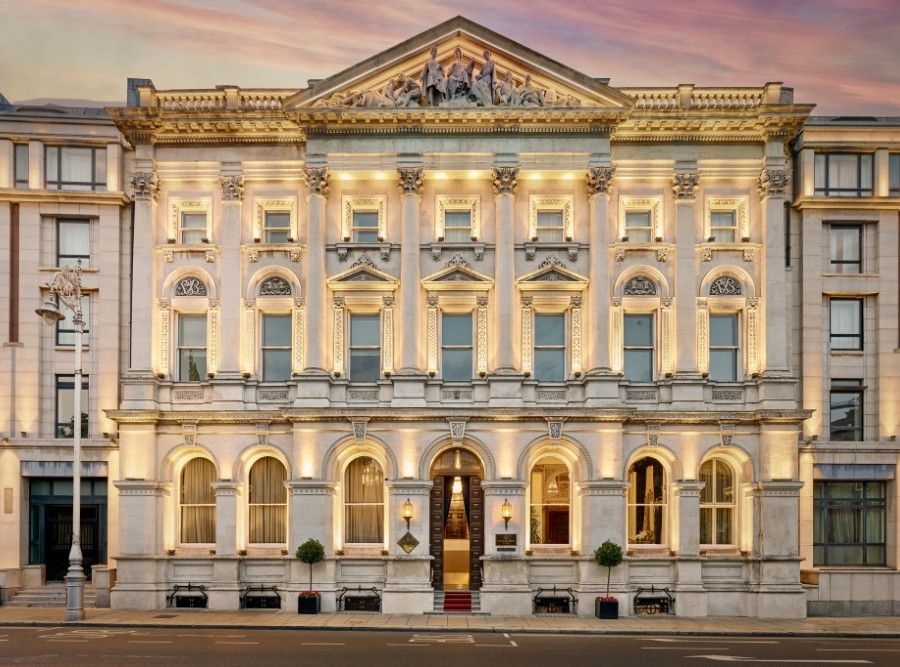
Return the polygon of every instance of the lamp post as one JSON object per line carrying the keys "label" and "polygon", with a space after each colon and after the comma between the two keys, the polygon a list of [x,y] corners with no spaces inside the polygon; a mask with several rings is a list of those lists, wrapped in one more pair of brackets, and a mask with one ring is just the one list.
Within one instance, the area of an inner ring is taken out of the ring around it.
{"label": "lamp post", "polygon": [[73,486],[72,541],[69,557],[69,568],[66,575],[66,598],[65,621],[79,621],[85,619],[84,604],[84,587],[83,556],[80,543],[81,477],[81,441],[82,341],[84,326],[81,298],[81,264],[80,259],[75,267],[65,267],[53,275],[47,287],[49,293],[43,307],[36,310],[46,324],[53,326],[66,317],[59,311],[58,302],[62,302],[73,314],[73,322],[75,333],[75,354],[73,412]]}

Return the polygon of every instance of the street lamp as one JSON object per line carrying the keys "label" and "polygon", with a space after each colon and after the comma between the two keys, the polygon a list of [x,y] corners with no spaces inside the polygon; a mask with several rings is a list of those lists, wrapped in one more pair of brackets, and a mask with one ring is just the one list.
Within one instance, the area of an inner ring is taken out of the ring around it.
{"label": "street lamp", "polygon": [[84,326],[81,298],[81,263],[79,259],[75,267],[65,267],[53,275],[48,285],[48,296],[43,306],[35,311],[50,327],[65,318],[57,306],[60,301],[72,312],[75,337],[73,444],[73,503],[72,542],[69,554],[69,568],[65,578],[66,584],[66,600],[65,621],[79,621],[85,619],[84,604],[84,584],[85,578],[82,565],[83,557],[80,543],[81,477],[81,404],[82,382],[82,341]]}

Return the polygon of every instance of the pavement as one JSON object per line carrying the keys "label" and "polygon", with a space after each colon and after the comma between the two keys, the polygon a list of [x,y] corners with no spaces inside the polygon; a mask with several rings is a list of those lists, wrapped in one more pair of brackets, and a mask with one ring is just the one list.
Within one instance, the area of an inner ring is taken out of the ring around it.
{"label": "pavement", "polygon": [[625,617],[614,620],[556,614],[525,616],[499,616],[483,614],[436,614],[416,615],[363,612],[322,613],[315,615],[303,615],[277,610],[218,611],[197,609],[131,610],[107,609],[87,609],[85,621],[63,624],[63,608],[22,608],[0,607],[0,626],[94,626],[136,628],[196,628],[285,629],[442,632],[502,632],[553,634],[645,635],[664,636],[748,636],[900,638],[900,617],[857,616],[853,617],[818,617],[802,619],[768,619],[737,617],[717,617],[695,618],[664,616]]}

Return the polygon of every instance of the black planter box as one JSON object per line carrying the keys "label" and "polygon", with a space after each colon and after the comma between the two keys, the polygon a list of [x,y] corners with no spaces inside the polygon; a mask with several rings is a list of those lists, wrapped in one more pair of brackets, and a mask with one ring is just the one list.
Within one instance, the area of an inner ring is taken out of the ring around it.
{"label": "black planter box", "polygon": [[595,600],[595,616],[600,619],[618,619],[618,600],[608,601],[604,601],[597,599],[599,600]]}
{"label": "black planter box", "polygon": [[317,594],[314,596],[298,596],[298,614],[316,614],[320,612],[321,600],[320,596]]}

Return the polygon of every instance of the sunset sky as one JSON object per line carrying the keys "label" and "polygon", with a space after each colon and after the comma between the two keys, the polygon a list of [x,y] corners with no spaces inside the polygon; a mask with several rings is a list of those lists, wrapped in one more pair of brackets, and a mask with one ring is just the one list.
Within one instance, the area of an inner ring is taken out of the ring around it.
{"label": "sunset sky", "polygon": [[0,0],[0,92],[12,101],[73,98],[116,103],[124,101],[127,76],[152,78],[157,88],[209,88],[226,83],[249,87],[304,87],[308,78],[324,78],[459,13],[591,76],[610,77],[612,86],[667,85],[757,85],[777,80],[795,88],[796,101],[817,103],[816,114],[900,115],[900,0],[511,0],[439,2],[432,0],[393,0],[388,2],[339,0]]}

